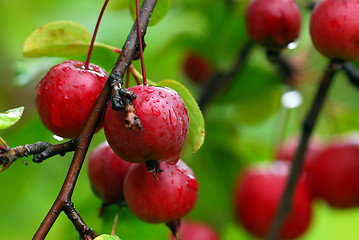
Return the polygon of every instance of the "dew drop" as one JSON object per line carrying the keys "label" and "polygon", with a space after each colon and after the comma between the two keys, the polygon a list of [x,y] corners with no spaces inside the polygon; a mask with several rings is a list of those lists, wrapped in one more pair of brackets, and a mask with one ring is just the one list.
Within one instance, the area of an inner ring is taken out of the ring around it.
{"label": "dew drop", "polygon": [[186,182],[186,186],[192,189],[197,190],[198,188],[198,183],[195,179],[191,178],[189,178]]}
{"label": "dew drop", "polygon": [[162,108],[165,108],[165,104],[162,104]]}
{"label": "dew drop", "polygon": [[151,99],[148,97],[146,97],[145,100],[147,102]]}
{"label": "dew drop", "polygon": [[169,110],[169,118],[171,123],[173,127],[176,127],[178,123],[178,119],[172,107],[172,110]]}
{"label": "dew drop", "polygon": [[182,195],[183,191],[183,187],[182,186],[178,186],[177,191],[178,189],[178,194],[181,195]]}
{"label": "dew drop", "polygon": [[144,90],[148,93],[153,93],[155,91],[151,88],[147,88]]}
{"label": "dew drop", "polygon": [[166,98],[167,97],[165,93],[161,92],[159,94],[162,98]]}
{"label": "dew drop", "polygon": [[155,116],[159,116],[161,112],[160,111],[157,106],[152,106],[151,108],[152,112]]}

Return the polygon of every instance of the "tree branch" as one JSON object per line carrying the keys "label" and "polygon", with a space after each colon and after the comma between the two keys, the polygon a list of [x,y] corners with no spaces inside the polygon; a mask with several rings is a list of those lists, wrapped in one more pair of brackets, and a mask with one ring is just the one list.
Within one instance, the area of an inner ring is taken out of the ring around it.
{"label": "tree branch", "polygon": [[291,210],[292,201],[297,181],[301,172],[306,151],[309,140],[310,140],[311,134],[314,128],[319,114],[325,100],[327,94],[332,82],[334,76],[338,69],[342,67],[343,62],[335,59],[330,61],[330,63],[321,81],[314,100],[307,116],[303,124],[302,134],[301,136],[300,143],[296,151],[292,165],[289,177],[286,185],[279,205],[277,211],[266,239],[269,240],[274,240],[278,239],[279,233],[284,221],[289,214]]}
{"label": "tree branch", "polygon": [[347,76],[351,84],[352,84],[357,88],[359,88],[359,71],[355,66],[354,64],[349,62],[345,62],[343,65],[343,70]]}
{"label": "tree branch", "polygon": [[33,155],[33,162],[40,163],[46,159],[58,154],[62,156],[68,152],[75,151],[77,144],[77,140],[74,138],[67,142],[61,144],[53,145],[47,142],[39,142],[31,144],[27,144],[13,148],[5,147],[0,148],[0,166],[3,166],[2,171],[9,167],[11,164],[19,158],[26,157]]}
{"label": "tree branch", "polygon": [[234,64],[227,73],[220,73],[218,72],[214,74],[211,80],[207,85],[203,93],[200,97],[198,101],[198,105],[203,112],[204,109],[212,99],[212,98],[220,92],[224,91],[230,84],[233,80],[235,76],[241,69],[243,65],[247,58],[248,57],[253,45],[253,43],[249,41],[249,42],[245,43],[238,56]]}
{"label": "tree branch", "polygon": [[[110,77],[109,77],[108,82],[103,89],[97,100],[83,129],[78,139],[78,145],[69,170],[61,190],[58,196],[33,238],[35,240],[39,240],[44,239],[60,213],[65,207],[67,202],[70,202],[74,188],[92,137],[104,111],[107,103],[111,96],[111,87],[112,83],[109,81]],[[126,70],[131,61],[138,44],[137,29],[136,23],[134,23],[131,31],[114,66],[110,75],[114,75],[120,79],[123,79]],[[141,33],[144,35],[146,31],[150,17],[157,2],[157,0],[145,0],[141,8],[140,16],[141,28]],[[122,81],[119,87],[122,88]]]}

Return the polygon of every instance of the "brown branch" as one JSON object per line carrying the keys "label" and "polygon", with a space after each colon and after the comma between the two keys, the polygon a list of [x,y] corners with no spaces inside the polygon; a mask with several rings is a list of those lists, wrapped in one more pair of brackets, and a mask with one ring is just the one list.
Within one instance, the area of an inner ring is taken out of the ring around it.
{"label": "brown branch", "polygon": [[63,208],[64,213],[65,213],[72,222],[82,239],[93,239],[97,237],[97,235],[92,229],[87,226],[75,208],[73,202],[69,201],[67,202],[66,202],[64,207]]}
{"label": "brown branch", "polygon": [[61,144],[53,145],[47,142],[39,142],[16,147],[15,148],[3,147],[0,150],[0,166],[3,166],[3,171],[7,168],[15,161],[19,158],[26,157],[33,155],[33,162],[40,163],[46,159],[58,154],[62,156],[68,152],[75,151],[77,144],[77,140],[74,138],[67,142]]}
{"label": "brown branch", "polygon": [[[106,84],[98,98],[82,131],[78,139],[78,145],[69,170],[61,190],[56,200],[38,229],[33,238],[35,240],[44,239],[57,218],[61,211],[63,211],[67,203],[71,201],[72,194],[89,146],[91,140],[95,131],[96,127],[99,122],[104,111],[107,103],[111,96],[111,90],[110,85],[112,84],[108,79],[108,84]],[[134,53],[138,44],[137,39],[137,27],[135,22],[122,49],[121,53],[114,66],[110,75],[115,75],[122,80],[126,70],[132,59]],[[144,35],[147,28],[150,17],[157,2],[157,0],[145,0],[142,6],[140,15],[141,27],[141,33]]]}
{"label": "brown branch", "polygon": [[302,134],[301,136],[300,143],[296,151],[289,176],[279,205],[277,211],[266,239],[269,240],[274,240],[278,239],[279,233],[284,221],[289,214],[291,210],[292,201],[296,184],[302,169],[304,159],[308,143],[310,139],[311,135],[316,123],[318,116],[325,100],[327,94],[332,82],[334,76],[338,69],[342,67],[343,62],[339,60],[331,60],[331,61],[321,81],[314,100],[307,116],[303,124]]}

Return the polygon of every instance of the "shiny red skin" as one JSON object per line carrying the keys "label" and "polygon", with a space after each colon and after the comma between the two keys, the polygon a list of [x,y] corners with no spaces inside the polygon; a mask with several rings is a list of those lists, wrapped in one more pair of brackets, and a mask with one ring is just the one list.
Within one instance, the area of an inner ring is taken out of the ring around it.
{"label": "shiny red skin", "polygon": [[[267,166],[258,166],[247,168],[242,174],[236,186],[235,193],[235,213],[238,220],[248,232],[255,236],[263,239],[266,235],[274,216],[282,195],[285,186],[289,171],[289,164],[283,161],[279,161]],[[280,232],[279,239],[293,239],[298,237],[306,231],[310,223],[312,212],[312,197],[304,178],[300,178],[295,191],[292,210],[289,216],[286,220]]]}
{"label": "shiny red skin", "polygon": [[150,223],[167,223],[179,219],[191,211],[196,204],[198,193],[198,183],[191,169],[183,161],[179,160],[175,165],[171,165],[164,162],[160,162],[160,168],[165,171],[158,174],[158,180],[154,177],[152,173],[148,173],[145,164],[135,164],[131,166],[125,179],[124,188],[125,199],[128,206],[133,213],[141,220]]}
{"label": "shiny red skin", "polygon": [[348,61],[355,61],[359,60],[359,2],[355,0],[321,0],[314,8],[311,16],[310,25],[310,30],[312,41],[317,50],[325,56],[329,58],[336,58]]}
{"label": "shiny red skin", "polygon": [[[181,235],[181,240],[219,240],[219,237],[215,230],[210,226],[206,224],[198,222],[186,221],[181,221],[181,224],[179,228],[179,231]],[[171,240],[175,240],[175,239],[171,234],[170,237]]]}
{"label": "shiny red skin", "polygon": [[358,175],[359,169],[359,141],[358,136],[355,138],[349,138],[351,137],[336,140],[330,143],[318,156],[312,163],[307,170],[309,175],[313,182],[313,186],[317,196],[323,199],[331,205],[331,206],[339,208],[347,208],[359,206],[359,179]]}
{"label": "shiny red skin", "polygon": [[116,111],[112,109],[112,104],[109,104],[105,113],[104,122],[104,128],[107,140],[114,151],[124,160],[135,163],[142,163],[148,160],[159,160],[174,164],[178,161],[188,132],[189,125],[189,121],[187,109],[180,95],[172,89],[168,88],[138,85],[127,90],[134,91],[137,97],[133,102],[136,110],[137,115],[141,121],[143,129],[136,128],[132,130],[127,129],[125,125],[125,111]]}
{"label": "shiny red skin", "polygon": [[90,152],[89,156],[88,167],[88,175],[90,180],[91,186],[95,194],[102,199],[105,203],[109,204],[113,204],[120,203],[124,201],[123,187],[124,183],[124,179],[131,164],[123,160],[115,154],[111,148],[106,141],[105,141]]}
{"label": "shiny red skin", "polygon": [[36,105],[40,118],[45,126],[53,133],[64,138],[74,138],[79,136],[92,108],[94,105],[107,80],[107,74],[103,69],[90,63],[89,70],[85,70],[83,62],[68,60],[51,68],[38,84],[36,88]]}
{"label": "shiny red skin", "polygon": [[212,64],[205,58],[202,56],[198,54],[193,52],[189,52],[186,56],[183,63],[183,70],[186,75],[192,82],[200,84],[204,84],[214,73],[214,68]]}
{"label": "shiny red skin", "polygon": [[246,23],[247,31],[251,39],[267,48],[267,49],[276,51],[286,46],[298,38],[301,25],[301,15],[298,7],[293,0],[253,0],[248,4],[246,15]]}

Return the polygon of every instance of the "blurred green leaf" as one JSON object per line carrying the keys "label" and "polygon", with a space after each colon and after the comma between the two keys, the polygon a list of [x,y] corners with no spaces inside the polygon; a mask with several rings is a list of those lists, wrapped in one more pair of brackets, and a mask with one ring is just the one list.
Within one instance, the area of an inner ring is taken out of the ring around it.
{"label": "blurred green leaf", "polygon": [[187,108],[189,116],[189,129],[188,133],[187,140],[192,147],[192,152],[194,153],[202,146],[204,139],[205,134],[204,119],[201,111],[196,101],[186,87],[178,82],[171,80],[164,80],[157,84],[157,86],[168,87],[178,92],[182,98]]}
{"label": "blurred green leaf", "polygon": [[23,113],[24,109],[24,107],[18,107],[18,108],[7,110],[6,112],[2,113],[0,113],[0,130],[8,128],[16,123],[21,117]]}
{"label": "blurred green leaf", "polygon": [[112,236],[107,234],[102,234],[104,235],[101,235],[95,238],[95,240],[121,240],[120,238],[116,236]]}
{"label": "blurred green leaf", "polygon": [[37,59],[33,59],[30,61],[19,61],[14,64],[14,69],[15,73],[14,84],[17,87],[21,87],[33,81],[39,81],[47,72],[51,67],[61,62],[62,60],[63,59],[55,58],[41,58]]}
{"label": "blurred green leaf", "polygon": [[[44,56],[59,57],[63,57],[67,58],[88,53],[90,43],[92,37],[88,30],[81,25],[77,23],[69,21],[56,21],[47,24],[34,31],[25,41],[24,46],[23,53],[25,57],[40,57]],[[98,42],[94,45],[99,48],[104,48],[113,51],[117,51],[117,48]]]}
{"label": "blurred green leaf", "polygon": [[[149,24],[151,26],[153,26],[160,22],[167,14],[169,10],[170,6],[170,0],[158,0],[155,8],[151,17]],[[131,0],[130,3],[130,11],[131,15],[134,20],[136,19],[136,2],[135,0]],[[139,0],[140,8],[144,0]]]}

